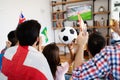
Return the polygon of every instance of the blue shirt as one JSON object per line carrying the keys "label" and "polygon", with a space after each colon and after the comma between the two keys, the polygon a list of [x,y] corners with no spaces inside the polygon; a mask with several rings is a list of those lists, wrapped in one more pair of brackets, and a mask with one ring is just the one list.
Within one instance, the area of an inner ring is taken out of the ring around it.
{"label": "blue shirt", "polygon": [[6,46],[1,52],[0,55],[0,71],[2,67],[2,58],[7,48]]}

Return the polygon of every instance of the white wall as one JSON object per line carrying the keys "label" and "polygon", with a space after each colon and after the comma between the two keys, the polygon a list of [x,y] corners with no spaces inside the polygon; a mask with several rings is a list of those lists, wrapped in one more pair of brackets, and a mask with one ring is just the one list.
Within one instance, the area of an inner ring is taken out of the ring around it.
{"label": "white wall", "polygon": [[[26,19],[34,19],[38,20],[41,24],[42,26],[42,30],[44,27],[48,27],[48,32],[49,42],[47,43],[53,42],[53,31],[51,27],[51,12],[50,14],[51,9],[50,4],[50,0],[0,0],[0,50],[4,48],[5,46],[5,41],[7,40],[7,36],[8,32],[16,28],[17,24],[19,20],[19,16],[21,12],[22,11]],[[45,45],[45,42],[44,43]]]}
{"label": "white wall", "polygon": [[[115,8],[114,4],[116,3],[120,3],[120,0],[112,0],[111,3],[111,18],[116,20],[120,21],[119,18],[120,6],[116,6]],[[119,10],[114,10],[117,9]]]}

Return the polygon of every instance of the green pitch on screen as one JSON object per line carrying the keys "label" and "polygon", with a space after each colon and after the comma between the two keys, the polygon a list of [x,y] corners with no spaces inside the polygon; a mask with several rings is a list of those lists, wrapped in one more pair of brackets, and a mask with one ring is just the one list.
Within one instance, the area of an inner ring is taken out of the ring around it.
{"label": "green pitch on screen", "polygon": [[[91,20],[92,18],[92,12],[91,11],[87,12],[80,14],[80,16],[81,16],[83,20]],[[68,17],[68,20],[78,20],[78,15],[76,15]]]}

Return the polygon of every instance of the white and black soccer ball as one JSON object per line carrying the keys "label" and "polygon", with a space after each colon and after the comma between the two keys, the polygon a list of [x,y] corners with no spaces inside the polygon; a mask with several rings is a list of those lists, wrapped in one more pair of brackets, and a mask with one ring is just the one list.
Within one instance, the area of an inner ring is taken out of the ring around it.
{"label": "white and black soccer ball", "polygon": [[62,43],[66,44],[70,44],[73,40],[77,38],[77,34],[76,30],[72,27],[66,27],[62,28],[59,34],[59,38]]}

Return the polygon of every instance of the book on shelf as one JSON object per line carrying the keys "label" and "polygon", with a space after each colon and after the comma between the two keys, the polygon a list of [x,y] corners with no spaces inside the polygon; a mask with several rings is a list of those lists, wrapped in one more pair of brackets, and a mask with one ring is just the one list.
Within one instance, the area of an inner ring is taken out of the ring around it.
{"label": "book on shelf", "polygon": [[54,13],[53,16],[53,20],[60,19],[64,19],[64,14],[62,13]]}
{"label": "book on shelf", "polygon": [[53,27],[56,28],[57,26],[56,22],[53,22]]}

